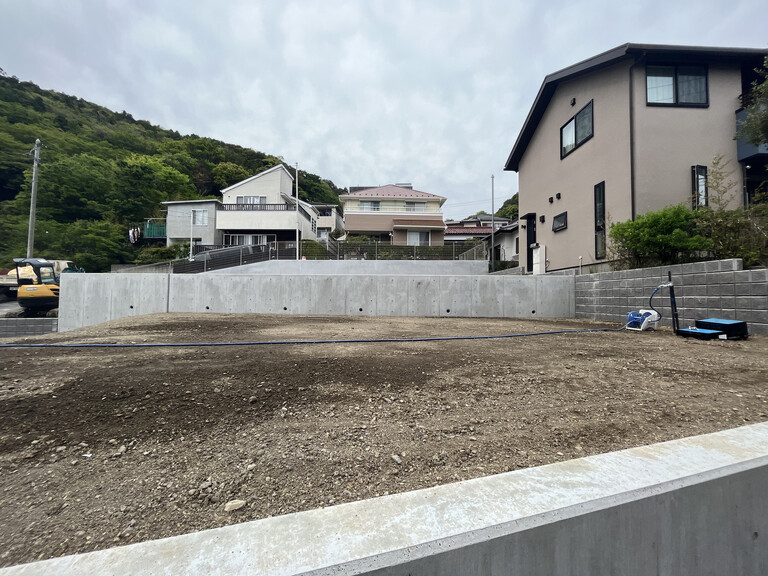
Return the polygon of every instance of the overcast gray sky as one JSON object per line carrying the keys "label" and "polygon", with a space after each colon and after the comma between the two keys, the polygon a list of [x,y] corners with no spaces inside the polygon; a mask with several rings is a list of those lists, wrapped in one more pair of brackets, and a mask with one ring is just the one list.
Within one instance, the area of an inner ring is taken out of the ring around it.
{"label": "overcast gray sky", "polygon": [[411,182],[416,189],[448,197],[443,212],[455,220],[491,207],[491,174],[495,174],[495,208],[517,191],[517,177],[502,168],[545,75],[627,42],[765,48],[768,44],[768,2],[762,0],[549,1],[511,0],[280,0],[0,0],[0,66],[10,75],[120,111],[185,134],[195,133],[282,156],[287,162],[331,180],[340,187]]}

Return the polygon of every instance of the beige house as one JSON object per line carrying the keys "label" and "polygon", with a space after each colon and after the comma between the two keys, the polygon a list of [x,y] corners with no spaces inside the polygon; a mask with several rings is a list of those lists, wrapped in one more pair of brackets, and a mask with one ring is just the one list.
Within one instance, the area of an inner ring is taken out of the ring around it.
{"label": "beige house", "polygon": [[519,174],[521,265],[529,272],[546,272],[603,262],[609,258],[605,241],[610,223],[634,219],[637,215],[682,203],[695,207],[708,204],[707,171],[715,155],[724,155],[736,184],[732,207],[749,202],[756,183],[747,176],[765,166],[768,151],[738,146],[736,141],[737,113],[742,107],[741,99],[756,78],[754,69],[760,65],[768,50],[626,44],[546,77],[504,167]]}
{"label": "beige house", "polygon": [[369,188],[363,187],[351,187],[350,192],[339,196],[343,209],[346,234],[368,236],[382,242],[390,242],[395,245],[443,246],[445,225],[443,220],[442,207],[447,198],[415,190],[408,184],[400,184]]}

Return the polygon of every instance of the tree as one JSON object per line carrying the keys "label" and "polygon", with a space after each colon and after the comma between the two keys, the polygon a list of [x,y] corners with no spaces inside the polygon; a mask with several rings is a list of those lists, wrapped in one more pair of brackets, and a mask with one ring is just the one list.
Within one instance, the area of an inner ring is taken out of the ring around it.
{"label": "tree", "polygon": [[240,165],[229,162],[221,162],[212,169],[212,173],[214,184],[220,188],[218,189],[224,189],[253,175]]}
{"label": "tree", "polygon": [[742,122],[739,128],[739,135],[745,138],[754,145],[759,146],[768,142],[768,56],[765,57],[764,64],[764,68],[756,71],[763,77],[762,81],[755,81],[750,96],[750,103],[745,107],[747,114],[746,120]]}
{"label": "tree", "polygon": [[700,234],[711,241],[710,254],[713,259],[738,258],[742,259],[744,267],[749,267],[765,261],[768,257],[768,237],[765,232],[768,222],[766,218],[766,207],[757,201],[747,208],[741,207],[729,210],[727,206],[733,198],[737,183],[731,177],[734,171],[729,168],[729,162],[720,154],[714,157],[707,173],[707,186],[709,198],[709,206],[700,208],[695,211],[695,222]]}
{"label": "tree", "polygon": [[699,253],[707,251],[711,246],[711,241],[699,234],[696,225],[694,211],[682,205],[667,207],[657,212],[650,212],[638,217],[636,220],[613,224],[610,231],[611,249],[614,258],[620,267],[639,268],[650,266],[674,264],[695,260]]}
{"label": "tree", "polygon": [[502,206],[495,214],[497,216],[507,218],[512,221],[517,220],[519,213],[519,200],[518,195],[516,192],[513,196],[505,201]]}

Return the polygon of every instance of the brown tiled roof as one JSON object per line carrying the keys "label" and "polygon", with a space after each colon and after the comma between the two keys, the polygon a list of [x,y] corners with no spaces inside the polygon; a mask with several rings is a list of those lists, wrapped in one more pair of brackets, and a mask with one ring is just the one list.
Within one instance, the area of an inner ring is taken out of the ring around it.
{"label": "brown tiled roof", "polygon": [[491,234],[491,227],[468,227],[452,226],[448,226],[445,231],[446,235],[452,234],[461,235],[466,235],[470,234],[475,235],[486,235]]}
{"label": "brown tiled roof", "polygon": [[444,199],[444,197],[408,188],[392,185],[387,185],[363,190],[359,190],[353,193],[343,194],[339,198],[360,197],[379,197],[402,198],[423,198]]}

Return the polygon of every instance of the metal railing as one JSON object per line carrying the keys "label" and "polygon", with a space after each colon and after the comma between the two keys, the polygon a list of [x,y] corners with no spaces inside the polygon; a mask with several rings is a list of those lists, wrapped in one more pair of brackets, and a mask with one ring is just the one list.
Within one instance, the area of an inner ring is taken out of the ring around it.
{"label": "metal railing", "polygon": [[217,210],[224,211],[294,211],[294,206],[290,206],[286,204],[279,203],[277,204],[217,204]]}
{"label": "metal railing", "polygon": [[193,246],[193,260],[184,259],[120,269],[118,273],[140,273],[191,274],[204,272],[212,270],[228,268],[271,260],[296,260],[296,242],[273,242],[266,245],[259,245],[228,247],[217,247],[213,249],[209,246]]}
{"label": "metal railing", "polygon": [[148,219],[144,224],[144,237],[156,239],[162,238],[166,238],[166,219]]}
{"label": "metal railing", "polygon": [[[486,260],[483,244],[469,243],[452,243],[441,246],[405,246],[379,242],[354,243],[340,242],[328,242],[328,259],[353,260]],[[307,255],[308,260],[311,255]]]}
{"label": "metal railing", "polygon": [[359,213],[396,213],[419,214],[436,214],[441,213],[441,207],[414,208],[416,207],[396,206],[381,205],[379,206],[368,206],[348,207],[345,211],[346,214]]}

